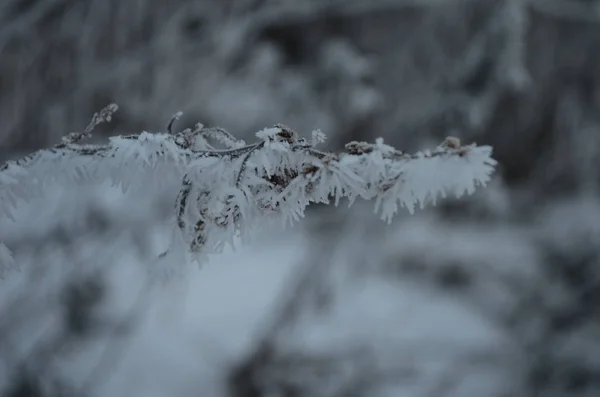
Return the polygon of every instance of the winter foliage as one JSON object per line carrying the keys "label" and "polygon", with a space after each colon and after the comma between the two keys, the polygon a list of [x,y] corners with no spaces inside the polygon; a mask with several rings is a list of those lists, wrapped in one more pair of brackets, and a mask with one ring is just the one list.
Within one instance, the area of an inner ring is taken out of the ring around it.
{"label": "winter foliage", "polygon": [[[117,107],[114,103],[95,115],[83,133],[70,133],[55,147],[38,151],[16,161],[9,161],[0,168],[0,209],[2,215],[10,217],[12,209],[22,200],[42,194],[49,185],[67,186],[76,182],[96,183],[108,180],[125,191],[153,184],[158,188],[167,186],[169,181],[180,180],[181,186],[176,198],[174,216],[176,234],[171,246],[161,257],[183,248],[195,261],[209,253],[218,252],[235,237],[246,237],[251,230],[268,221],[280,220],[285,224],[299,220],[310,203],[338,204],[343,197],[351,204],[358,198],[375,201],[375,213],[388,223],[402,206],[412,213],[417,205],[421,207],[449,194],[459,197],[487,183],[496,163],[489,146],[463,145],[455,138],[448,138],[435,149],[409,155],[388,145],[380,138],[373,143],[349,142],[342,153],[328,153],[315,148],[326,139],[323,133],[315,130],[309,142],[287,126],[279,125],[256,132],[257,142],[248,145],[221,128],[209,128],[197,123],[194,129],[172,132],[173,124],[182,114],[173,115],[166,132],[115,136],[105,145],[85,144],[83,140],[89,138],[94,127],[110,120]],[[3,269],[10,265],[10,253],[3,245],[0,251]]]}

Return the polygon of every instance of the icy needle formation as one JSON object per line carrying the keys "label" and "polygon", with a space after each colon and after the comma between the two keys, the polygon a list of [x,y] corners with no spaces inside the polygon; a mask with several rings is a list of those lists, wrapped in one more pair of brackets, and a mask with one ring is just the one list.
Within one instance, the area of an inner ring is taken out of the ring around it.
{"label": "icy needle formation", "polygon": [[[218,250],[236,236],[242,236],[264,221],[280,219],[286,222],[300,219],[309,203],[339,203],[341,198],[349,198],[350,205],[358,197],[375,201],[375,212],[389,222],[401,206],[412,212],[417,205],[434,204],[438,196],[469,194],[489,181],[496,162],[491,156],[492,147],[471,145],[462,146],[457,138],[448,138],[435,149],[408,155],[377,139],[374,143],[350,142],[343,153],[327,153],[315,148],[326,136],[316,130],[309,141],[282,124],[257,132],[257,143],[247,144],[220,128],[207,128],[198,123],[195,128],[173,133],[172,126],[181,113],[176,114],[169,124],[166,133],[147,133],[112,137],[107,145],[94,145],[81,143],[98,123],[109,121],[117,105],[111,105],[95,115],[84,133],[71,133],[53,148],[40,150],[17,161],[11,161],[0,167],[0,215],[11,217],[11,210],[22,200],[42,194],[46,185],[67,184],[82,180],[97,182],[108,179],[125,189],[146,186],[150,183],[158,185],[174,178],[182,182],[174,210],[175,229],[193,259]],[[0,261],[9,262],[8,249],[0,247]]]}

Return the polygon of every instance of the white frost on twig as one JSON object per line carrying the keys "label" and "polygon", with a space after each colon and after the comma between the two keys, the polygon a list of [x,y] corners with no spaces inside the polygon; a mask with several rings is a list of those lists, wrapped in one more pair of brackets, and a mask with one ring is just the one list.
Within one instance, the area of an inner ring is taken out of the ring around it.
{"label": "white frost on twig", "polygon": [[[244,237],[263,222],[279,219],[286,223],[302,218],[309,203],[328,203],[333,199],[335,206],[345,197],[351,203],[358,198],[375,201],[375,212],[389,222],[402,206],[412,213],[416,207],[436,202],[439,196],[470,194],[488,182],[496,164],[490,146],[463,145],[455,138],[450,138],[433,150],[410,155],[402,152],[377,139],[375,143],[350,142],[343,153],[320,152],[313,146],[326,138],[321,132],[314,132],[310,142],[281,124],[256,133],[259,143],[246,144],[220,128],[208,129],[199,124],[197,128],[177,133],[143,133],[136,135],[112,137],[107,145],[90,145],[75,143],[63,143],[52,148],[38,151],[20,160],[6,163],[0,170],[0,214],[10,215],[10,211],[19,201],[43,193],[43,188],[49,184],[69,184],[76,180],[98,182],[108,179],[126,189],[180,179],[181,187],[176,200],[174,215],[175,226],[192,255],[197,259],[206,254],[219,251],[236,236]],[[198,149],[197,138],[215,138],[226,149]]]}

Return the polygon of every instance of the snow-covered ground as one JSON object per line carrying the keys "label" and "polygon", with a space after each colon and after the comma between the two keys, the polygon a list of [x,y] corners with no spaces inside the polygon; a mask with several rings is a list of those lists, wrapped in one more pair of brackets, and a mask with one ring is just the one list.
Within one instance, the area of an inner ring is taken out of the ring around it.
{"label": "snow-covered ground", "polygon": [[[166,285],[157,287],[154,291],[148,312],[136,333],[125,346],[128,352],[115,369],[114,374],[104,387],[104,395],[119,396],[143,395],[148,396],[196,396],[201,389],[203,396],[223,396],[223,378],[230,366],[251,346],[286,283],[286,279],[302,254],[303,245],[284,237],[275,245],[257,244],[226,252],[211,259],[201,270],[191,269],[184,278],[175,278]],[[125,290],[134,280],[121,279],[120,283]]]}
{"label": "snow-covered ground", "polygon": [[[150,292],[141,294],[145,285],[148,256],[136,254],[133,234],[83,241],[79,249],[91,264],[99,258],[111,258],[106,267],[110,288],[101,311],[107,318],[120,319],[134,316],[133,328],[123,335],[101,336],[83,344],[81,348],[55,363],[70,384],[84,388],[90,380],[99,396],[197,396],[224,397],[227,372],[248,353],[261,335],[300,266],[306,266],[312,246],[305,228],[306,222],[285,231],[269,230],[248,244],[211,257],[201,268],[189,267],[182,277],[175,276],[164,283],[154,283]],[[511,357],[502,333],[459,300],[433,288],[383,275],[367,273],[357,282],[349,281],[342,270],[333,305],[325,316],[308,316],[299,318],[293,330],[282,343],[282,350],[310,355],[350,352],[357,347],[367,347],[374,366],[390,374],[375,390],[379,396],[417,396],[436,387],[449,369],[461,366],[464,373],[458,373],[460,395],[483,395],[503,382],[500,359]],[[117,191],[103,187],[88,193],[57,192],[20,208],[10,233],[4,227],[2,236],[8,243],[36,235],[43,236],[62,222],[74,227],[81,222],[81,203],[97,202],[118,225],[144,228],[159,246],[169,233],[164,223],[143,223],[152,209],[152,205],[132,205],[136,198],[123,199]],[[39,328],[50,329],[61,321],[60,305],[56,304],[39,319],[35,320],[9,342],[23,347],[24,352],[40,337]],[[346,231],[332,246],[332,263],[343,264],[353,253],[370,248],[368,241],[359,246],[352,242],[352,231]],[[419,228],[416,222],[402,244],[395,244],[390,237],[386,243],[398,248],[425,247],[423,241],[432,239],[430,227]],[[0,300],[6,302],[15,290],[29,288],[26,268],[3,279]],[[44,266],[59,268],[66,266],[64,253],[47,256]],[[30,258],[28,249],[21,249],[22,258]],[[43,295],[32,294],[32,299],[44,300]],[[7,372],[0,375],[0,382],[7,379]],[[93,268],[102,268],[101,259]],[[151,247],[158,252],[165,247]],[[35,266],[33,259],[25,265]]]}
{"label": "snow-covered ground", "polygon": [[[118,361],[110,364],[110,376],[98,386],[102,395],[121,396],[139,395],[150,396],[181,395],[197,395],[198,390],[203,390],[203,395],[222,395],[220,378],[234,361],[249,348],[262,322],[269,313],[293,266],[298,264],[305,245],[299,228],[285,233],[267,233],[268,241],[258,238],[254,244],[226,249],[223,254],[214,256],[200,268],[190,267],[183,277],[176,276],[165,283],[153,283],[150,293],[142,292],[147,279],[145,257],[136,255],[133,245],[129,249],[118,241],[129,241],[127,236],[82,242],[78,249],[102,257],[104,251],[121,250],[119,254],[111,256],[112,263],[106,266],[110,290],[102,310],[108,317],[122,317],[132,313],[140,317],[130,335],[125,336],[119,344]],[[114,218],[129,217],[133,226],[145,216],[139,207],[131,206],[131,198],[123,198],[117,190],[104,188],[92,191],[52,192],[46,197],[21,206],[16,213],[16,222],[3,221],[2,233],[6,241],[20,241],[29,239],[35,243],[63,223],[67,231],[82,223],[84,205],[95,204],[111,213]],[[90,374],[104,352],[114,341],[101,338],[89,350],[62,364],[64,371],[76,386]],[[0,288],[0,301],[9,302],[12,296],[30,287],[48,284],[58,290],[62,284],[54,276],[40,283],[30,278],[28,269],[21,268],[19,272],[9,273]],[[68,276],[61,254],[49,248],[50,253],[43,265],[64,270],[50,271],[50,275]],[[53,328],[60,317],[60,308],[55,304],[54,311],[44,321],[28,328]],[[28,267],[40,266],[33,258],[34,247],[21,248],[17,253]],[[149,238],[153,241],[169,235],[166,224],[151,225]],[[23,346],[24,353],[39,335],[33,331],[28,335],[21,333],[15,343]],[[112,241],[110,246],[103,245],[104,240]],[[34,295],[33,299],[40,303],[42,298]],[[79,195],[88,195],[88,203]]]}

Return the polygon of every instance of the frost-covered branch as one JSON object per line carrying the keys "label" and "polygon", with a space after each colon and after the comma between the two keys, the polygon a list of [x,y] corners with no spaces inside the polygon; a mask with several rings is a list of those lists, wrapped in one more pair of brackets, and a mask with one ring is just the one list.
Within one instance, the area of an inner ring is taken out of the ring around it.
{"label": "frost-covered branch", "polygon": [[[0,167],[0,198],[2,214],[10,216],[12,208],[24,199],[43,193],[43,188],[50,184],[69,184],[76,180],[98,182],[108,179],[125,189],[176,180],[181,180],[181,187],[176,199],[174,215],[178,239],[194,257],[217,251],[236,236],[245,236],[249,230],[266,221],[279,219],[286,223],[300,219],[309,203],[339,203],[342,198],[348,198],[351,205],[358,197],[375,201],[375,212],[389,222],[401,206],[412,212],[417,205],[434,204],[440,195],[470,193],[488,181],[496,163],[491,157],[491,147],[462,144],[455,138],[448,138],[434,150],[407,154],[388,146],[379,138],[375,143],[355,142],[348,143],[343,153],[322,152],[315,147],[326,138],[321,132],[315,131],[310,142],[286,126],[279,125],[259,131],[256,143],[246,144],[220,128],[207,128],[200,124],[180,132],[172,133],[172,126],[178,115],[169,122],[168,133],[147,133],[112,137],[107,145],[82,144],[81,140],[89,136],[94,124],[108,120],[116,107],[112,106],[94,116],[91,126],[81,134],[73,133],[53,148],[41,150],[19,160],[9,162]],[[225,147],[219,150],[212,145],[213,140]]]}

